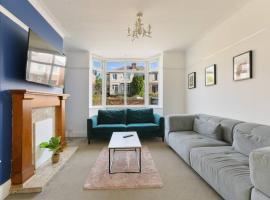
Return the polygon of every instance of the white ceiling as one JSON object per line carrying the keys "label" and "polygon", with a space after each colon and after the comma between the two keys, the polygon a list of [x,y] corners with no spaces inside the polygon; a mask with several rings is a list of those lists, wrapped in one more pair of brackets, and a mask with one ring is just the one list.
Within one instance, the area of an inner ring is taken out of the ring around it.
{"label": "white ceiling", "polygon": [[[65,39],[65,49],[79,49],[88,50],[92,53],[103,56],[110,57],[144,57],[151,56],[164,51],[169,50],[179,49],[183,50],[200,37],[212,27],[231,15],[249,0],[56,0],[42,0],[43,7],[57,20],[59,25],[68,33]],[[127,27],[135,22],[137,11],[144,12],[143,23],[152,25],[152,38],[140,39],[133,42],[127,36]]]}

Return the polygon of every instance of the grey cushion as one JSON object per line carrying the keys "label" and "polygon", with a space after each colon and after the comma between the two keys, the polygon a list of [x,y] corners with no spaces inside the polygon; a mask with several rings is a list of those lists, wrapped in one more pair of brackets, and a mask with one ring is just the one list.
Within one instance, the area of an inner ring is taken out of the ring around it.
{"label": "grey cushion", "polygon": [[175,150],[186,163],[190,165],[190,153],[191,149],[196,147],[215,146],[222,146],[227,145],[227,143],[210,138],[192,131],[184,131],[182,132],[172,132],[169,134],[168,141],[169,145]]}
{"label": "grey cushion", "polygon": [[183,131],[191,131],[193,130],[193,126],[195,115],[170,115],[166,117],[166,128],[168,132]]}
{"label": "grey cushion", "polygon": [[222,135],[223,140],[231,144],[233,143],[233,130],[236,125],[243,122],[240,121],[231,119],[225,119],[220,122],[222,129],[223,132]]}
{"label": "grey cushion", "polygon": [[230,143],[231,145],[233,142],[233,129],[237,124],[241,123],[241,121],[232,119],[222,118],[220,117],[203,114],[199,114],[198,116],[197,114],[197,118],[201,120],[210,122],[214,123],[218,123],[221,124],[222,132],[222,139],[226,142]]}
{"label": "grey cushion", "polygon": [[220,140],[222,139],[222,134],[221,125],[219,123],[215,123],[202,120],[195,118],[193,128],[194,131],[200,134],[202,134],[208,137],[209,137]]}
{"label": "grey cushion", "polygon": [[226,119],[221,117],[209,115],[203,114],[199,114],[198,113],[197,118],[201,120],[210,122],[215,123],[219,123],[223,120]]}
{"label": "grey cushion", "polygon": [[234,137],[233,146],[235,150],[240,152],[248,156],[251,152],[252,151],[256,149],[268,146],[270,146],[270,126],[266,126],[257,124],[249,123],[242,123],[235,126],[234,131]]}
{"label": "grey cushion", "polygon": [[231,146],[225,147],[209,147],[193,148],[190,155],[191,165],[195,171],[197,171],[224,199],[231,200],[249,200],[250,198],[252,185],[251,183],[248,162],[248,157],[241,154],[233,150]]}
{"label": "grey cushion", "polygon": [[266,196],[266,195],[255,188],[252,189],[251,200],[270,200],[270,197]]}
{"label": "grey cushion", "polygon": [[249,158],[250,163],[251,179],[252,182],[256,189],[257,189],[264,193],[268,196],[270,197],[270,147],[265,147],[267,148],[263,148],[252,151]]}

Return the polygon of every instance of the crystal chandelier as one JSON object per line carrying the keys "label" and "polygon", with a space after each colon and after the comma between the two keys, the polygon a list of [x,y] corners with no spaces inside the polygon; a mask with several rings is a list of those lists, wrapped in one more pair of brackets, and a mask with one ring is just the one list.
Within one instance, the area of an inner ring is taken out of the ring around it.
{"label": "crystal chandelier", "polygon": [[151,38],[151,25],[149,24],[146,31],[145,27],[144,29],[144,24],[142,22],[143,13],[142,12],[138,12],[140,13],[137,13],[137,18],[133,28],[133,31],[129,26],[128,29],[128,36],[132,38],[132,42],[133,41],[136,39],[140,38],[147,37]]}

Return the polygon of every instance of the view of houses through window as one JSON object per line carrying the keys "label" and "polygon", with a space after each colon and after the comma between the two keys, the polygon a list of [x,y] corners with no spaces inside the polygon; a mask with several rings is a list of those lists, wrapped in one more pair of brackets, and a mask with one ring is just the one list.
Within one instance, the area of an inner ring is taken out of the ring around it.
{"label": "view of houses through window", "polygon": [[157,59],[150,61],[120,61],[108,60],[104,61],[94,58],[92,60],[92,106],[112,106],[135,105],[159,105],[159,72],[160,74],[159,60]]}

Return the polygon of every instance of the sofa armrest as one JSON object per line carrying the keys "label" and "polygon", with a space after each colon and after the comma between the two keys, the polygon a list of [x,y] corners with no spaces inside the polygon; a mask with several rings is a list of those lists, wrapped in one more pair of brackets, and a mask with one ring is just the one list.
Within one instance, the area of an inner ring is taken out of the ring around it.
{"label": "sofa armrest", "polygon": [[158,136],[161,136],[164,140],[165,125],[165,121],[164,117],[163,117],[158,114],[154,114],[154,116],[155,124],[159,125],[160,131],[160,135]]}
{"label": "sofa armrest", "polygon": [[94,138],[93,137],[93,130],[91,130],[97,126],[97,116],[94,116],[88,119],[87,120],[87,132],[88,142],[90,145],[90,139]]}
{"label": "sofa armrest", "polygon": [[94,116],[93,116],[87,120],[87,124],[89,125],[89,129],[90,127],[91,129],[96,127],[97,125],[97,115],[96,115]]}
{"label": "sofa armrest", "polygon": [[158,125],[160,125],[161,121],[161,119],[164,117],[162,117],[158,114],[154,114],[154,123]]}
{"label": "sofa armrest", "polygon": [[166,118],[166,131],[170,132],[181,131],[191,131],[193,130],[193,126],[194,120],[196,116],[197,115],[186,115],[182,114],[180,115],[168,115]]}
{"label": "sofa armrest", "polygon": [[252,183],[255,187],[257,189],[263,193],[270,197],[270,147],[267,147],[263,148],[257,149],[251,152],[249,158],[250,174]]}

